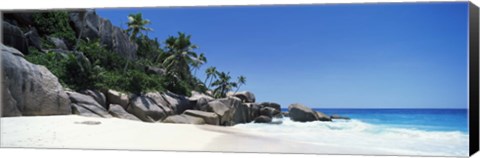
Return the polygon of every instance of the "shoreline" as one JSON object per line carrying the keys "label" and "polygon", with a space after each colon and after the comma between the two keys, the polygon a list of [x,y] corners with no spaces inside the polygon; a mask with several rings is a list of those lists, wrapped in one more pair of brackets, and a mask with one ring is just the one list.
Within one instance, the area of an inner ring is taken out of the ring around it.
{"label": "shoreline", "polygon": [[64,148],[87,149],[143,150],[195,151],[228,152],[297,153],[320,154],[327,154],[344,153],[347,149],[348,153],[363,154],[391,155],[399,153],[391,153],[372,149],[368,150],[351,147],[340,147],[333,145],[327,145],[288,140],[289,139],[268,136],[268,133],[256,133],[252,131],[235,128],[206,125],[177,124],[159,123],[149,123],[113,118],[96,118],[71,115],[61,115],[57,116],[5,117],[1,118],[1,146],[9,148]]}

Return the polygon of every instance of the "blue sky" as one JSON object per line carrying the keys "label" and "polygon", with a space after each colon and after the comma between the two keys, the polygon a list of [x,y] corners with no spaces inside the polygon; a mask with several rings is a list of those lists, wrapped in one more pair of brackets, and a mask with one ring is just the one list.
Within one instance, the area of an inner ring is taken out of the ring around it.
{"label": "blue sky", "polygon": [[147,34],[151,37],[157,37],[161,42],[170,35],[176,35],[178,31],[193,35],[191,41],[199,46],[198,52],[206,53],[208,61],[197,74],[202,81],[205,77],[204,69],[210,66],[216,66],[218,70],[230,72],[233,77],[243,75],[247,77],[247,84],[240,89],[254,92],[258,102],[265,101],[279,102],[284,108],[293,103],[301,103],[310,107],[327,108],[467,108],[467,31],[468,5],[464,2],[451,3],[346,4],[333,5],[257,6],[203,7],[148,8],[96,9],[99,15],[112,21],[114,25],[126,28],[127,16],[131,13],[142,13],[145,18],[151,20],[154,31]]}

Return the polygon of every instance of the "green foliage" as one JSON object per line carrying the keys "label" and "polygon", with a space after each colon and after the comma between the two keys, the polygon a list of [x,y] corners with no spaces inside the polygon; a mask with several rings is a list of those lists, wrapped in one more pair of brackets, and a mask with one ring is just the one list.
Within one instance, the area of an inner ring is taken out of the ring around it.
{"label": "green foliage", "polygon": [[101,89],[113,89],[125,92],[130,92],[136,94],[140,94],[151,91],[165,91],[164,85],[163,85],[165,78],[160,76],[151,74],[147,74],[140,70],[134,69],[130,69],[125,72],[121,71],[106,71],[101,74],[101,79],[96,84],[97,87]]}
{"label": "green foliage", "polygon": [[[43,53],[32,47],[30,47],[29,50],[30,54],[26,56],[25,57],[26,60],[34,64],[43,65],[48,69],[56,76],[62,81],[61,79],[68,75],[65,74],[65,63],[64,56],[62,56],[56,53],[52,52]],[[62,82],[61,83],[65,85],[65,84],[66,83]]]}
{"label": "green foliage", "polygon": [[231,76],[228,74],[230,73],[221,72],[217,72],[218,80],[212,83],[212,86],[216,86],[216,87],[213,92],[215,98],[221,98],[226,97],[226,93],[230,91],[234,88],[238,86],[239,85],[235,82],[231,82]]}
{"label": "green foliage", "polygon": [[163,57],[165,56],[162,49],[160,49],[160,45],[157,38],[153,39],[148,38],[148,36],[142,35],[139,36],[139,37],[135,39],[135,41],[138,45],[137,54],[140,60],[142,60],[143,59],[145,64],[148,65],[157,65],[155,66],[161,65],[159,61],[160,61],[165,58]]}
{"label": "green foliage", "polygon": [[98,40],[96,40],[88,41],[80,40],[79,44],[77,48],[79,51],[84,53],[86,57],[96,65],[98,65],[108,70],[122,69],[125,64],[127,59],[123,58],[116,53],[109,50],[104,47]]}
{"label": "green foliage", "polygon": [[128,20],[130,21],[127,22],[128,28],[126,31],[130,34],[130,37],[132,40],[136,38],[139,32],[140,33],[142,31],[150,31],[154,30],[145,26],[151,23],[150,22],[148,19],[143,19],[141,12],[136,14],[131,14],[128,16]]}
{"label": "green foliage", "polygon": [[37,13],[33,14],[33,19],[35,27],[36,27],[41,35],[47,35],[60,38],[65,40],[65,41],[68,46],[72,46],[74,43],[76,39],[75,37],[75,33],[69,24],[69,19],[67,11],[54,11],[52,12],[45,12]]}
{"label": "green foliage", "polygon": [[100,71],[101,71],[99,67],[96,67],[90,63],[90,61],[82,55],[74,53],[63,54],[50,51],[51,52],[41,53],[34,49],[29,49],[34,52],[25,57],[29,61],[35,64],[42,65],[46,66],[60,81],[63,85],[75,90],[79,90],[92,88],[96,88],[94,83],[98,79]]}

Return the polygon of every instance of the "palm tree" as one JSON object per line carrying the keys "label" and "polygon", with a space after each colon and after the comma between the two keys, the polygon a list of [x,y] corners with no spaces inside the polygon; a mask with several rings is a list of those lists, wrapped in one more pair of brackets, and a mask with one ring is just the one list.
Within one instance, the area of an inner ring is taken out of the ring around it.
{"label": "palm tree", "polygon": [[165,41],[166,45],[166,52],[165,52],[167,56],[165,60],[164,60],[162,64],[166,69],[168,74],[169,74],[176,78],[184,80],[185,79],[189,79],[191,76],[190,70],[190,66],[196,64],[197,54],[193,50],[197,48],[197,46],[191,43],[190,40],[191,36],[183,33],[178,33],[178,37],[171,36]]}
{"label": "palm tree", "polygon": [[197,58],[193,59],[191,60],[193,60],[192,67],[193,75],[196,76],[196,73],[199,68],[204,64],[207,62],[207,58],[205,57],[204,53],[201,53]]}
{"label": "palm tree", "polygon": [[127,23],[128,26],[127,33],[131,34],[130,35],[130,39],[132,40],[136,38],[138,33],[139,33],[142,31],[150,31],[154,30],[145,26],[151,23],[150,22],[148,19],[144,19],[143,20],[141,12],[136,14],[131,14],[128,16],[128,20],[129,20]]}
{"label": "palm tree", "polygon": [[241,85],[245,85],[246,81],[246,77],[241,75],[241,77],[240,75],[237,79],[237,84],[238,86],[236,91],[234,92],[237,93],[241,86]]}
{"label": "palm tree", "polygon": [[230,81],[231,77],[229,74],[230,73],[221,72],[217,72],[218,78],[213,84],[212,82],[212,86],[217,86],[213,92],[214,96],[217,98],[221,98],[226,97],[226,93],[235,87],[237,87],[237,83],[236,82],[232,82]]}
{"label": "palm tree", "polygon": [[[128,28],[126,31],[130,34],[130,40],[134,41],[133,40],[138,36],[136,35],[142,31],[152,31],[154,30],[145,26],[151,23],[150,22],[148,19],[144,19],[143,20],[141,12],[136,14],[131,14],[128,16],[128,20],[130,21],[127,22]],[[124,74],[126,71],[130,61],[128,59],[127,61],[124,68]]]}
{"label": "palm tree", "polygon": [[[215,79],[216,77],[217,72],[216,67],[212,67],[214,66],[207,68],[205,72],[206,74],[207,75],[205,80],[204,83],[207,87],[208,88],[210,88],[210,86],[214,77]],[[210,77],[210,81],[208,85],[207,86],[207,81]]]}

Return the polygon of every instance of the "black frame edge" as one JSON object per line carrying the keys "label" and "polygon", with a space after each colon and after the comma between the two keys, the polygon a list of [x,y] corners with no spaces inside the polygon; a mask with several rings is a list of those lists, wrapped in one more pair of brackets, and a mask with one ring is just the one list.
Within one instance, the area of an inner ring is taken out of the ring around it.
{"label": "black frame edge", "polygon": [[479,149],[479,114],[479,53],[479,9],[476,5],[469,1],[469,65],[469,125],[469,138],[470,136],[469,144],[469,148],[470,156],[476,153]]}

